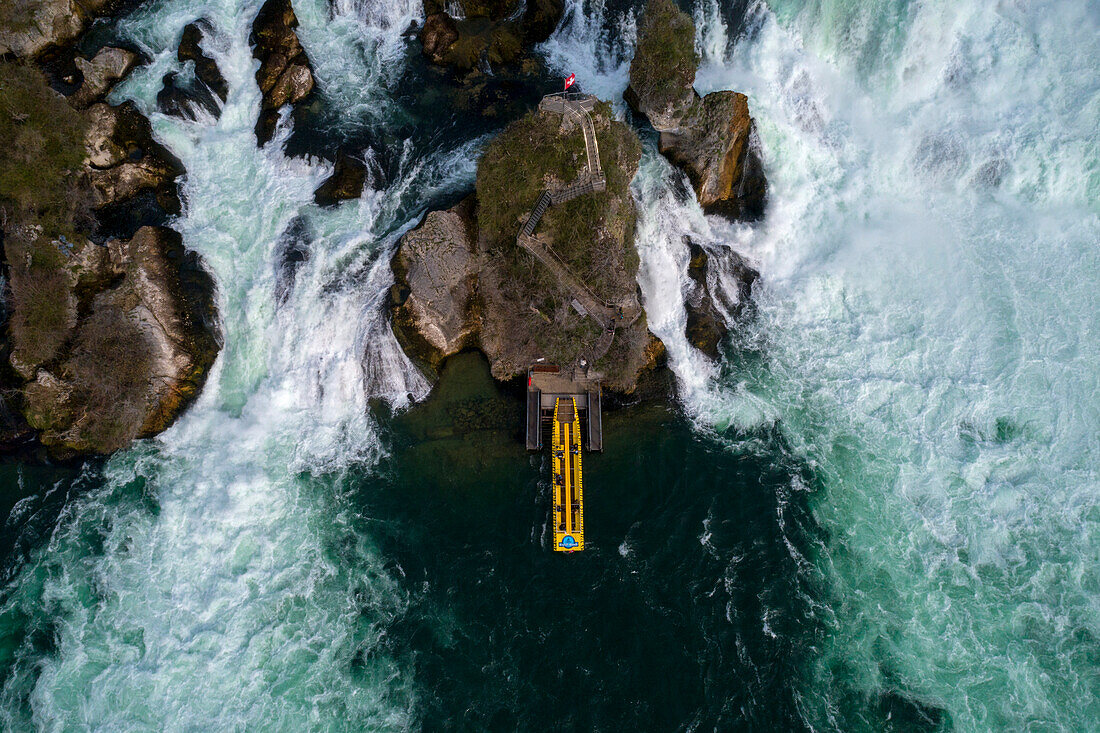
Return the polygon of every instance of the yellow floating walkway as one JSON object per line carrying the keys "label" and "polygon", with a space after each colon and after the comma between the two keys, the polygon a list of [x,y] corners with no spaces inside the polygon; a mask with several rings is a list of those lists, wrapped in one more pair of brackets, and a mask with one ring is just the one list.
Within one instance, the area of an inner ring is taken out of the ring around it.
{"label": "yellow floating walkway", "polygon": [[584,550],[583,509],[580,421],[575,398],[558,397],[555,404],[553,426],[552,465],[554,541],[554,550],[565,552],[580,551]]}

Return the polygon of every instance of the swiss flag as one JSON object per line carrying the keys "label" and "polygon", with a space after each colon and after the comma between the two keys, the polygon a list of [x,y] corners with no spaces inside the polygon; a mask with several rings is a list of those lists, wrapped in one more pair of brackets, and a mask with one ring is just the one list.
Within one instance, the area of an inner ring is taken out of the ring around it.
{"label": "swiss flag", "polygon": [[571,74],[565,81],[565,90],[568,90],[575,82],[575,74]]}

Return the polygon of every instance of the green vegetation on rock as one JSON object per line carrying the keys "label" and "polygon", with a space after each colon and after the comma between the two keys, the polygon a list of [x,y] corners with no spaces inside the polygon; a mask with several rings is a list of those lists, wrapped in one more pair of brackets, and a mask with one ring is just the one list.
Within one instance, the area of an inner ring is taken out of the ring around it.
{"label": "green vegetation on rock", "polygon": [[[630,66],[630,88],[640,101],[636,106],[646,111],[651,117],[687,112],[694,98],[692,88],[699,60],[694,47],[694,26],[690,17],[671,0],[649,0],[639,32],[635,55]],[[659,122],[653,119],[655,126],[660,127]]]}

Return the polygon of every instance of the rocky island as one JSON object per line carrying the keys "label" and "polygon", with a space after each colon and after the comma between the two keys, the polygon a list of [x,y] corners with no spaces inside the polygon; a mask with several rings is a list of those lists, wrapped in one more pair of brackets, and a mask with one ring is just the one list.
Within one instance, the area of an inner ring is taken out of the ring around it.
{"label": "rocky island", "polygon": [[466,348],[478,348],[488,357],[495,378],[505,380],[522,374],[536,359],[587,369],[614,391],[632,392],[643,369],[654,364],[662,347],[648,331],[635,280],[639,261],[634,245],[636,211],[629,187],[641,156],[641,145],[630,127],[614,119],[609,104],[588,97],[586,115],[598,145],[597,160],[589,161],[583,124],[548,102],[506,128],[487,148],[478,168],[476,193],[449,210],[429,213],[421,225],[404,236],[392,263],[396,279],[392,294],[395,333],[407,352],[430,372],[436,370],[443,359]]}

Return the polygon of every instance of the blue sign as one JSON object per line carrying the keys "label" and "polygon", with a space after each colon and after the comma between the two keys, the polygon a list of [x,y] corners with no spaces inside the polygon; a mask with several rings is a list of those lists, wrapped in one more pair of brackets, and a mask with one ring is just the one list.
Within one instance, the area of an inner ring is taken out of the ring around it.
{"label": "blue sign", "polygon": [[578,546],[578,544],[574,537],[570,535],[566,535],[560,542],[560,546],[566,549],[570,549],[574,548]]}

